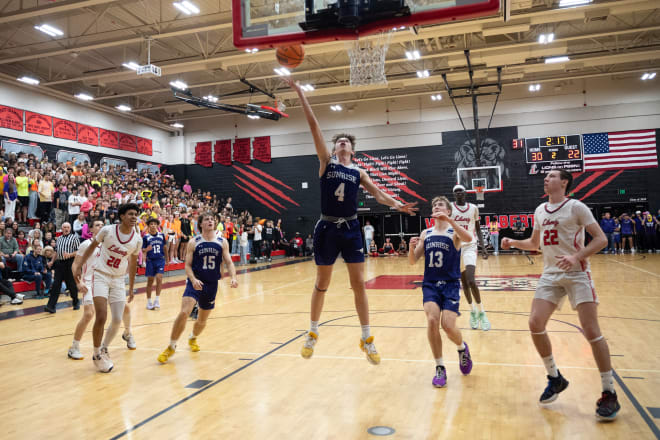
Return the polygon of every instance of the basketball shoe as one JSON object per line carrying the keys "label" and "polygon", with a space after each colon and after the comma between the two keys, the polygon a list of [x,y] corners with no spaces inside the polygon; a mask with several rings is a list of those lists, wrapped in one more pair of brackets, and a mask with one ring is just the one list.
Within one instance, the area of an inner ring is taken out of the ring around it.
{"label": "basketball shoe", "polygon": [[555,401],[560,393],[568,387],[569,383],[561,374],[559,371],[557,377],[547,376],[548,380],[548,384],[540,398],[540,403],[546,404]]}
{"label": "basketball shoe", "polygon": [[160,309],[160,305],[159,298],[157,295],[153,305],[154,310],[158,310]]}
{"label": "basketball shoe", "polygon": [[491,325],[485,313],[486,312],[479,312],[479,324],[482,330],[487,331],[491,329]]}
{"label": "basketball shoe", "polygon": [[168,347],[159,355],[157,359],[158,361],[159,362],[163,364],[167,362],[169,358],[170,357],[175,354],[175,349],[168,345]]}
{"label": "basketball shoe", "polygon": [[68,351],[68,357],[75,360],[82,360],[85,358],[82,354],[79,349],[72,346]]}
{"label": "basketball shoe", "polygon": [[154,309],[154,305],[152,304],[151,300],[148,300],[147,302],[146,309],[148,310],[152,310]]}
{"label": "basketball shoe", "polygon": [[436,373],[432,381],[433,386],[438,388],[445,387],[447,382],[446,370],[444,366],[438,365],[436,367]]}
{"label": "basketball shoe", "polygon": [[360,338],[360,349],[365,352],[367,359],[371,364],[376,365],[380,363],[380,356],[377,351],[373,342],[375,336],[370,336],[365,340]]}
{"label": "basketball shoe", "polygon": [[108,373],[112,370],[114,365],[110,359],[108,351],[106,347],[102,347],[99,354],[93,356],[93,361],[95,365],[99,371],[104,373]]}
{"label": "basketball shoe", "polygon": [[318,339],[318,335],[314,332],[309,331],[305,337],[305,341],[301,350],[301,355],[304,359],[308,359],[312,357],[314,351],[314,347]]}
{"label": "basketball shoe", "polygon": [[459,360],[459,368],[463,375],[467,375],[471,372],[473,365],[469,349],[468,344],[464,342],[465,346],[464,350],[458,350]]}
{"label": "basketball shoe", "polygon": [[127,348],[130,350],[135,350],[136,348],[136,343],[132,333],[124,333],[122,334],[122,338],[127,344]]}
{"label": "basketball shoe", "polygon": [[616,419],[618,411],[620,410],[620,405],[618,402],[617,396],[615,392],[603,391],[602,396],[597,402],[596,416],[599,420],[604,421],[612,421]]}
{"label": "basketball shoe", "polygon": [[188,339],[188,343],[190,348],[192,352],[199,352],[200,350],[200,346],[198,345],[196,337],[191,337]]}
{"label": "basketball shoe", "polygon": [[470,313],[469,324],[470,322],[470,327],[473,329],[477,329],[479,326],[479,315],[477,311],[473,309]]}

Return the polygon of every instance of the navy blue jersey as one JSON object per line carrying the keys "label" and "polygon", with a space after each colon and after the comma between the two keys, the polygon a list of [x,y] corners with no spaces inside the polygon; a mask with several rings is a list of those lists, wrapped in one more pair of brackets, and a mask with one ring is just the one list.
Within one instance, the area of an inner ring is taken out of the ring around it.
{"label": "navy blue jersey", "polygon": [[621,220],[621,233],[625,235],[632,235],[633,231],[633,221],[629,219],[625,219]]}
{"label": "navy blue jersey", "polygon": [[161,259],[165,258],[164,250],[165,246],[166,240],[163,234],[159,232],[155,235],[148,233],[144,235],[142,248],[144,249],[151,245],[152,249],[147,252],[147,259]]}
{"label": "navy blue jersey", "polygon": [[205,283],[216,283],[221,279],[222,271],[223,239],[219,232],[212,241],[206,241],[201,234],[194,237],[195,246],[192,261],[192,269],[195,277]]}
{"label": "navy blue jersey", "polygon": [[360,184],[360,172],[358,167],[353,164],[347,166],[341,165],[334,155],[327,166],[323,175],[320,180],[321,194],[321,211],[323,215],[335,217],[351,217],[357,213],[358,196],[358,192]]}
{"label": "navy blue jersey", "polygon": [[460,250],[455,247],[453,240],[454,230],[450,228],[443,232],[437,232],[434,227],[426,230],[426,236],[424,242],[425,261],[424,282],[452,281],[460,279]]}

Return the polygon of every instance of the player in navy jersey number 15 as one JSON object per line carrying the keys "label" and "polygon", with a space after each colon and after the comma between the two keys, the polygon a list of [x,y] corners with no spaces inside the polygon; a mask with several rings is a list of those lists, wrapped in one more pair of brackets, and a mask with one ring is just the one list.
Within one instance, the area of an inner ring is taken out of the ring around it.
{"label": "player in navy jersey number 15", "polygon": [[461,332],[456,323],[459,312],[461,270],[460,272],[461,245],[473,241],[473,235],[452,219],[452,205],[446,197],[435,197],[432,201],[432,216],[435,220],[435,225],[431,228],[423,231],[420,237],[411,238],[410,244],[409,263],[413,264],[424,255],[423,306],[427,319],[427,335],[431,349],[436,362],[436,372],[431,383],[436,387],[445,387],[447,380],[446,372],[442,355],[442,341],[439,329],[441,324],[448,337],[456,346],[458,351],[460,371],[465,375],[469,374],[472,368],[472,362],[468,346],[463,340]]}
{"label": "player in navy jersey number 15", "polygon": [[380,357],[373,342],[374,338],[370,335],[368,302],[364,284],[364,259],[361,229],[357,215],[358,195],[360,185],[380,203],[394,208],[399,211],[414,215],[416,210],[415,203],[402,204],[380,190],[371,180],[365,171],[358,168],[352,161],[355,150],[355,138],[350,135],[342,134],[334,136],[332,153],[328,150],[319,124],[299,84],[287,79],[288,83],[298,93],[312,136],[320,163],[319,174],[321,190],[321,219],[317,222],[314,232],[314,255],[317,268],[317,275],[311,302],[311,324],[301,351],[302,358],[309,359],[312,355],[319,333],[319,322],[325,295],[330,283],[334,263],[340,252],[346,263],[362,330],[359,346],[365,353],[368,361],[373,364],[380,363]]}
{"label": "player in navy jersey number 15", "polygon": [[[157,218],[150,218],[147,220],[148,232],[144,235],[142,249],[146,263],[145,274],[147,278],[146,292],[147,298],[147,303],[146,308],[149,310],[156,310],[160,309],[160,302],[159,302],[162,286],[162,280],[165,267],[165,255],[167,255],[169,248],[169,244],[164,234],[158,231],[159,222]],[[154,280],[156,281],[156,299],[152,305],[151,296]]]}
{"label": "player in navy jersey number 15", "polygon": [[199,304],[199,313],[188,341],[191,351],[196,352],[201,351],[196,339],[205,328],[208,317],[215,306],[218,282],[221,278],[223,262],[227,264],[231,278],[231,288],[238,287],[235,268],[231,258],[228,241],[222,237],[222,233],[216,231],[215,217],[212,213],[208,212],[200,215],[198,223],[202,233],[194,237],[187,245],[185,264],[185,270],[188,278],[182,300],[181,310],[176,318],[172,328],[170,344],[158,357],[159,363],[166,363],[171,356],[175,353],[177,341],[185,329],[186,321],[195,304]]}

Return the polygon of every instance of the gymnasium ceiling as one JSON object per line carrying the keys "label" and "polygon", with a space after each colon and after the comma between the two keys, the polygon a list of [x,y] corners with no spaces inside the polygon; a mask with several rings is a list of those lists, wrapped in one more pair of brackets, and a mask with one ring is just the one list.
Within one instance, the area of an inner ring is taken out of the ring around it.
{"label": "gymnasium ceiling", "polygon": [[[38,77],[42,83],[36,87],[42,93],[78,102],[73,96],[82,91],[94,96],[95,100],[84,105],[125,116],[156,127],[172,130],[169,123],[217,116],[223,112],[197,108],[173,99],[168,82],[179,79],[185,81],[195,95],[229,95],[222,101],[230,104],[267,103],[267,98],[257,94],[249,96],[239,78],[245,77],[259,86],[278,95],[289,107],[298,105],[296,98],[272,69],[278,66],[272,49],[249,54],[232,46],[231,0],[192,0],[201,10],[200,15],[186,16],[173,7],[171,0],[66,0],[62,1],[0,0],[0,81],[18,85],[16,78],[26,74]],[[391,97],[430,96],[445,89],[440,73],[447,73],[452,85],[468,84],[467,67],[463,51],[470,48],[476,83],[493,82],[497,76],[496,68],[501,65],[504,88],[538,83],[554,87],[565,82],[601,77],[626,78],[636,82],[644,72],[660,70],[660,0],[595,0],[590,5],[560,10],[557,0],[511,0],[511,19],[505,23],[502,16],[455,23],[421,27],[416,34],[408,29],[397,31],[392,38],[386,61],[387,85],[351,89],[345,43],[337,42],[306,46],[306,60],[292,73],[295,79],[315,86],[316,90],[308,94],[313,105],[350,104],[364,100],[381,101]],[[138,77],[134,71],[122,67],[122,63],[130,61],[147,64],[147,38],[151,38],[151,61],[162,68],[162,77]],[[45,23],[62,29],[64,36],[52,38],[34,28]],[[568,54],[570,62],[546,65],[544,58]],[[423,57],[417,61],[406,60],[405,50],[418,49]],[[552,32],[556,35],[552,44],[539,44],[539,35]],[[121,113],[113,107],[125,103],[134,109],[129,113]],[[429,78],[418,79],[416,71],[427,68],[431,73]]]}

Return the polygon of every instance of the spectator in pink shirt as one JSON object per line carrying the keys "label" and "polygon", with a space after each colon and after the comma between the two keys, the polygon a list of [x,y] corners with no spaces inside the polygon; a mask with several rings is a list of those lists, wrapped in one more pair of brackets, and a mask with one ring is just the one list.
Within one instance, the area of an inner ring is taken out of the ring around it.
{"label": "spectator in pink shirt", "polygon": [[192,194],[192,188],[190,184],[188,178],[187,180],[186,178],[185,183],[183,186],[183,191],[189,195]]}

